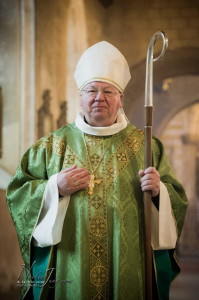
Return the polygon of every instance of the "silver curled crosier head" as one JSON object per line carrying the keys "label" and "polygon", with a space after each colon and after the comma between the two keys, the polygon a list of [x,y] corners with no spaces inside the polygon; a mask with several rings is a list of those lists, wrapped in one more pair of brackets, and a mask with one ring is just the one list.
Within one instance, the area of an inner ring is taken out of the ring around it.
{"label": "silver curled crosier head", "polygon": [[148,47],[148,51],[151,51],[152,56],[153,54],[153,49],[157,39],[161,37],[162,39],[163,45],[162,50],[158,57],[154,58],[153,59],[154,62],[160,60],[164,55],[168,47],[168,39],[166,35],[163,31],[159,31],[157,32],[153,35],[151,39]]}
{"label": "silver curled crosier head", "polygon": [[[146,72],[145,91],[145,106],[153,106],[153,62],[155,62],[161,59],[164,55],[167,49],[168,45],[168,39],[166,35],[163,31],[157,31],[152,37],[149,43],[147,54],[146,68]],[[163,45],[161,53],[155,58],[153,57],[154,47],[156,40],[161,37],[162,39]]]}

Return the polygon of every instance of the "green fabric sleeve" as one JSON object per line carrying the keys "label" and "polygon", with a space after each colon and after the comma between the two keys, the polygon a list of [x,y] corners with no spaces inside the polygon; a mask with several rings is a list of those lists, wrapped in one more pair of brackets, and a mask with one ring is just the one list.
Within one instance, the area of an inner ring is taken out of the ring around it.
{"label": "green fabric sleeve", "polygon": [[45,149],[42,148],[38,149],[32,146],[24,155],[13,178],[12,179],[7,189],[7,202],[17,233],[22,256],[27,267],[31,266],[30,265],[30,244],[33,231],[37,223],[42,203],[43,195],[47,183],[46,164],[46,154]]}
{"label": "green fabric sleeve", "polygon": [[178,238],[179,238],[181,233],[185,216],[186,210],[188,203],[186,195],[183,187],[178,181],[175,176],[170,163],[166,156],[164,148],[162,144],[157,138],[153,138],[153,157],[154,167],[157,169],[160,174],[160,179],[165,185],[168,191],[170,197],[172,209],[176,224],[176,226],[178,234]]}
{"label": "green fabric sleeve", "polygon": [[14,224],[17,234],[21,252],[25,265],[25,272],[23,272],[23,282],[27,282],[22,284],[21,294],[23,298],[26,294],[29,298],[27,292],[32,285],[28,283],[32,276],[31,272],[32,268],[31,256],[35,254],[31,252],[31,245],[32,235],[37,224],[43,204],[43,196],[49,177],[60,171],[62,164],[63,152],[65,148],[65,144],[63,143],[61,138],[57,137],[51,134],[40,139],[38,142],[28,149],[21,160],[16,172],[8,186],[6,194],[7,198],[7,202]]}

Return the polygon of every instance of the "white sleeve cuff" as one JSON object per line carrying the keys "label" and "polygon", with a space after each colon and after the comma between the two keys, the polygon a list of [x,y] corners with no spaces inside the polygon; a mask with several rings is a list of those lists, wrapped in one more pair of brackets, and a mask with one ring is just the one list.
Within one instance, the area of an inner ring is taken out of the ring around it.
{"label": "white sleeve cuff", "polygon": [[46,186],[43,197],[43,207],[40,214],[38,223],[34,231],[33,236],[33,245],[39,247],[44,247],[57,244],[61,241],[63,225],[66,213],[70,199],[70,196],[66,196],[60,199],[59,200],[59,195],[57,183],[57,174],[50,177]]}
{"label": "white sleeve cuff", "polygon": [[160,183],[160,187],[159,208],[159,212],[156,208],[152,203],[152,234],[151,239],[152,237],[152,248],[155,250],[171,249],[175,248],[177,239],[177,229],[175,223],[175,219],[174,219],[170,201],[170,198],[166,187],[161,181]]}

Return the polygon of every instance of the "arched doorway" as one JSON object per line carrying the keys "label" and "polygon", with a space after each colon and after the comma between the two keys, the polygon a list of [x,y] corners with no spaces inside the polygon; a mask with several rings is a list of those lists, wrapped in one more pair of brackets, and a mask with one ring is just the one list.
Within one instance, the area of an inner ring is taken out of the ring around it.
{"label": "arched doorway", "polygon": [[163,141],[168,156],[174,169],[176,175],[185,188],[189,203],[182,235],[181,240],[180,238],[178,249],[181,256],[194,256],[199,257],[199,189],[198,185],[199,179],[199,110],[199,101],[198,101],[181,110],[171,118],[162,131],[159,138]]}

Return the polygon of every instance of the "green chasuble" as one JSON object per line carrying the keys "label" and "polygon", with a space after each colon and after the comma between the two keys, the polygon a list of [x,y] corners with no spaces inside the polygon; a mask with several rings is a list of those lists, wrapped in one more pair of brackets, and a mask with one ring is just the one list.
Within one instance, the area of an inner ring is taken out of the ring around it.
{"label": "green chasuble", "polygon": [[[75,164],[94,173],[96,182],[92,188],[79,191],[71,196],[64,223],[61,242],[51,248],[45,256],[50,259],[44,260],[49,276],[49,270],[53,270],[51,278],[54,284],[46,279],[41,295],[41,299],[72,300],[104,299],[125,300],[135,300],[144,299],[144,257],[143,226],[143,197],[138,171],[144,168],[143,159],[144,132],[129,124],[125,129],[111,136],[96,136],[85,134],[72,123],[61,128],[41,139],[26,152],[7,190],[7,199],[10,210],[18,235],[20,247],[26,268],[22,285],[22,296],[31,300],[30,287],[34,286],[33,277],[36,272],[32,264],[34,261],[38,262],[37,269],[42,259],[37,255],[43,248],[36,252],[31,244],[33,232],[37,224],[42,205],[42,198],[48,179],[54,174]],[[178,232],[180,236],[187,204],[187,200],[182,187],[177,181],[165,156],[163,147],[159,140],[153,137],[153,159],[154,167],[160,172],[161,180],[167,187],[169,194]],[[160,299],[168,299],[169,287],[171,281],[177,271],[174,256],[174,250],[154,251],[154,258],[156,262],[154,266]],[[27,280],[28,273],[31,280]],[[39,295],[35,291],[33,295]]]}

